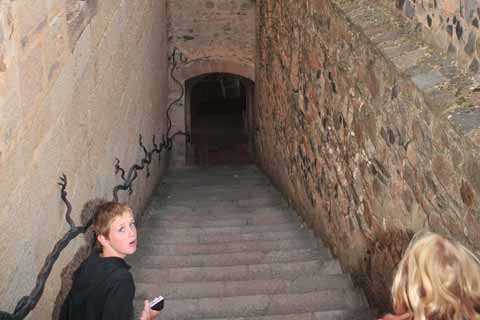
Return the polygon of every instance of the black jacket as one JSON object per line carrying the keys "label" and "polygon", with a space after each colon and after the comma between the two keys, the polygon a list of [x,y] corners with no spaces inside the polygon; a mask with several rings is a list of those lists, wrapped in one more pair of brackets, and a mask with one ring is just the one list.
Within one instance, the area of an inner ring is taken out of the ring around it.
{"label": "black jacket", "polygon": [[132,303],[135,292],[135,288],[132,276],[128,270],[130,268],[126,262],[120,258],[112,257],[104,258],[99,256],[96,252],[87,258],[74,273],[74,278],[72,288],[63,305],[59,320],[131,320],[133,313],[133,308]]}

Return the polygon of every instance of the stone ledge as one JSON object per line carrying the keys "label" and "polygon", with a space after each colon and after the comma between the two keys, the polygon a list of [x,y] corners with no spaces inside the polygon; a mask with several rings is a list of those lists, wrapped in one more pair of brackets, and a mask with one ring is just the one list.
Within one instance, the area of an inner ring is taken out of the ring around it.
{"label": "stone ledge", "polygon": [[411,79],[417,88],[423,93],[432,112],[438,117],[446,119],[454,127],[458,133],[467,137],[474,143],[480,145],[480,84],[472,74],[463,73],[457,64],[456,60],[424,42],[420,33],[416,30],[416,26],[410,21],[380,4],[367,0],[332,0],[345,15],[380,51],[385,58],[393,63],[399,72]]}

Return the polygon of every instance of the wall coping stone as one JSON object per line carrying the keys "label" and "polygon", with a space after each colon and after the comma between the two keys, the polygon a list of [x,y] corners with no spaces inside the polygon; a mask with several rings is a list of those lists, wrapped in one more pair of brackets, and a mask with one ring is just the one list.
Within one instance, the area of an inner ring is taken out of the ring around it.
{"label": "wall coping stone", "polygon": [[416,86],[424,95],[425,99],[433,114],[448,121],[456,130],[460,134],[465,136],[476,145],[480,145],[478,137],[480,133],[480,80],[473,75],[461,71],[455,58],[426,43],[414,23],[394,12],[388,7],[371,0],[332,0],[339,10],[343,12],[352,25],[368,38],[386,59],[392,62],[399,72],[412,80]]}

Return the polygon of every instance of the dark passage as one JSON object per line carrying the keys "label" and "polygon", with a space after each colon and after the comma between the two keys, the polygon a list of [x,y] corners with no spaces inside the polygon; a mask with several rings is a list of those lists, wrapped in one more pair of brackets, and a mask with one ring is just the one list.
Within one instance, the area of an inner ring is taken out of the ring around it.
{"label": "dark passage", "polygon": [[247,90],[241,77],[223,73],[212,73],[189,80],[191,87],[190,101],[192,145],[193,164],[202,165],[235,164],[244,164],[252,162],[249,155],[249,141],[247,97]]}

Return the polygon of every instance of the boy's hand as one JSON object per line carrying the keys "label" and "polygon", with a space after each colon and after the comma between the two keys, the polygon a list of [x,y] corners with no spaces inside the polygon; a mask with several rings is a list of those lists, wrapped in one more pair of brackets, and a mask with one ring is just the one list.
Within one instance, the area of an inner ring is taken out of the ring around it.
{"label": "boy's hand", "polygon": [[149,302],[150,301],[146,300],[144,302],[144,308],[141,315],[140,320],[152,320],[156,318],[160,313],[159,311],[152,310],[150,307]]}

